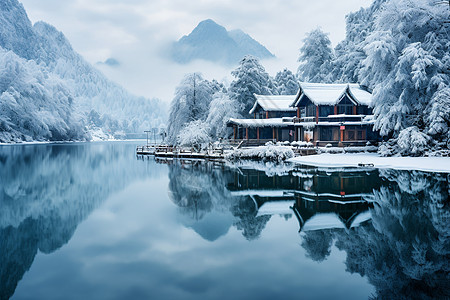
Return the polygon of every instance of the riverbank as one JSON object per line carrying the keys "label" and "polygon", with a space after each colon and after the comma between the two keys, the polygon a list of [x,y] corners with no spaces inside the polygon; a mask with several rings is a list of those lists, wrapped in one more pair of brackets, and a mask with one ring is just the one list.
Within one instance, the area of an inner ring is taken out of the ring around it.
{"label": "riverbank", "polygon": [[322,154],[306,156],[302,156],[289,159],[288,161],[298,164],[322,167],[357,167],[361,165],[372,165],[376,168],[385,169],[414,170],[444,173],[450,173],[450,157],[381,157],[375,153],[348,154]]}

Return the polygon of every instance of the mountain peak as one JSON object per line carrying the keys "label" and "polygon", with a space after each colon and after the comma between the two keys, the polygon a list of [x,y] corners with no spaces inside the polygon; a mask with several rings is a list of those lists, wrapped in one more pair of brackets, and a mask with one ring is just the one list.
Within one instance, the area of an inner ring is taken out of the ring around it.
{"label": "mountain peak", "polygon": [[219,35],[226,36],[227,34],[227,30],[222,26],[218,24],[211,19],[206,19],[208,20],[201,21],[194,29],[189,35],[189,36],[194,37],[198,36],[199,37],[212,36],[216,37]]}
{"label": "mountain peak", "polygon": [[240,29],[229,31],[224,27],[218,24],[211,19],[207,19],[200,22],[189,35],[182,37],[179,41],[174,43],[172,50],[172,58],[179,63],[188,63],[193,60],[199,59],[226,64],[237,64],[244,55],[252,55],[261,58],[271,58],[275,56],[266,49],[266,48]]}

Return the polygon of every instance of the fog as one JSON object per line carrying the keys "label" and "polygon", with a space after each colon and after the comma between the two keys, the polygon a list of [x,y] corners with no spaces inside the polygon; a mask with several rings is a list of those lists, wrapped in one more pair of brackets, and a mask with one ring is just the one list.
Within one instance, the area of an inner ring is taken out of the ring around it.
{"label": "fog", "polygon": [[[205,78],[229,81],[232,79],[230,72],[236,66],[224,66],[199,61],[184,65],[173,63],[167,55],[171,43],[190,33],[200,21],[210,18],[230,30],[240,28],[274,53],[278,58],[261,62],[272,77],[280,70],[286,67],[293,71],[297,69],[298,52],[305,34],[319,26],[326,32],[330,32],[330,38],[334,46],[345,37],[345,17],[348,13],[370,5],[371,0],[354,0],[336,1],[332,0],[314,1],[284,1],[280,0],[246,1],[229,0],[220,2],[209,0],[190,2],[178,0],[113,0],[69,0],[65,1],[51,0],[21,0],[32,22],[42,20],[53,25],[65,34],[77,52],[84,56],[90,63],[94,64],[107,76],[137,95],[159,98],[167,103],[172,99],[175,87],[186,72],[201,72]],[[120,64],[115,67],[97,63],[109,58],[115,58]]]}

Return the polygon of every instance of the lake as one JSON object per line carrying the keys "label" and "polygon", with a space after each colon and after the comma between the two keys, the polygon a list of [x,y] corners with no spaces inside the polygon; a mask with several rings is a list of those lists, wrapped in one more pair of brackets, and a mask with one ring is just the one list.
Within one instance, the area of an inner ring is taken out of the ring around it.
{"label": "lake", "polygon": [[449,297],[450,241],[449,174],[362,168],[333,169],[253,163],[225,164],[194,161],[158,161],[151,157],[135,157],[135,147],[139,142],[86,143],[0,146],[0,299],[299,299],[420,299]]}

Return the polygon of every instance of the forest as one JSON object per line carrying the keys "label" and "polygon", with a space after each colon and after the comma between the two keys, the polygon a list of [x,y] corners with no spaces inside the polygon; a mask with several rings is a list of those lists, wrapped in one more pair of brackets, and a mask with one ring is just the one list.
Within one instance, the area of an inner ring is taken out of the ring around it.
{"label": "forest", "polygon": [[270,76],[257,58],[246,55],[231,75],[235,78],[228,87],[214,80],[209,81],[197,73],[187,74],[177,88],[171,104],[168,125],[168,143],[185,145],[202,144],[230,136],[226,123],[229,118],[249,117],[248,113],[255,100],[253,94],[270,95],[296,95],[299,81],[323,83],[358,83],[372,92],[375,123],[374,129],[378,131],[385,141],[379,147],[380,155],[422,155],[438,150],[449,149],[450,141],[450,48],[450,11],[448,2],[432,0],[375,0],[371,6],[349,14],[346,18],[346,38],[333,49],[328,34],[318,28],[308,33],[302,42],[298,59],[299,65],[296,73],[286,69],[278,72],[274,78]]}

